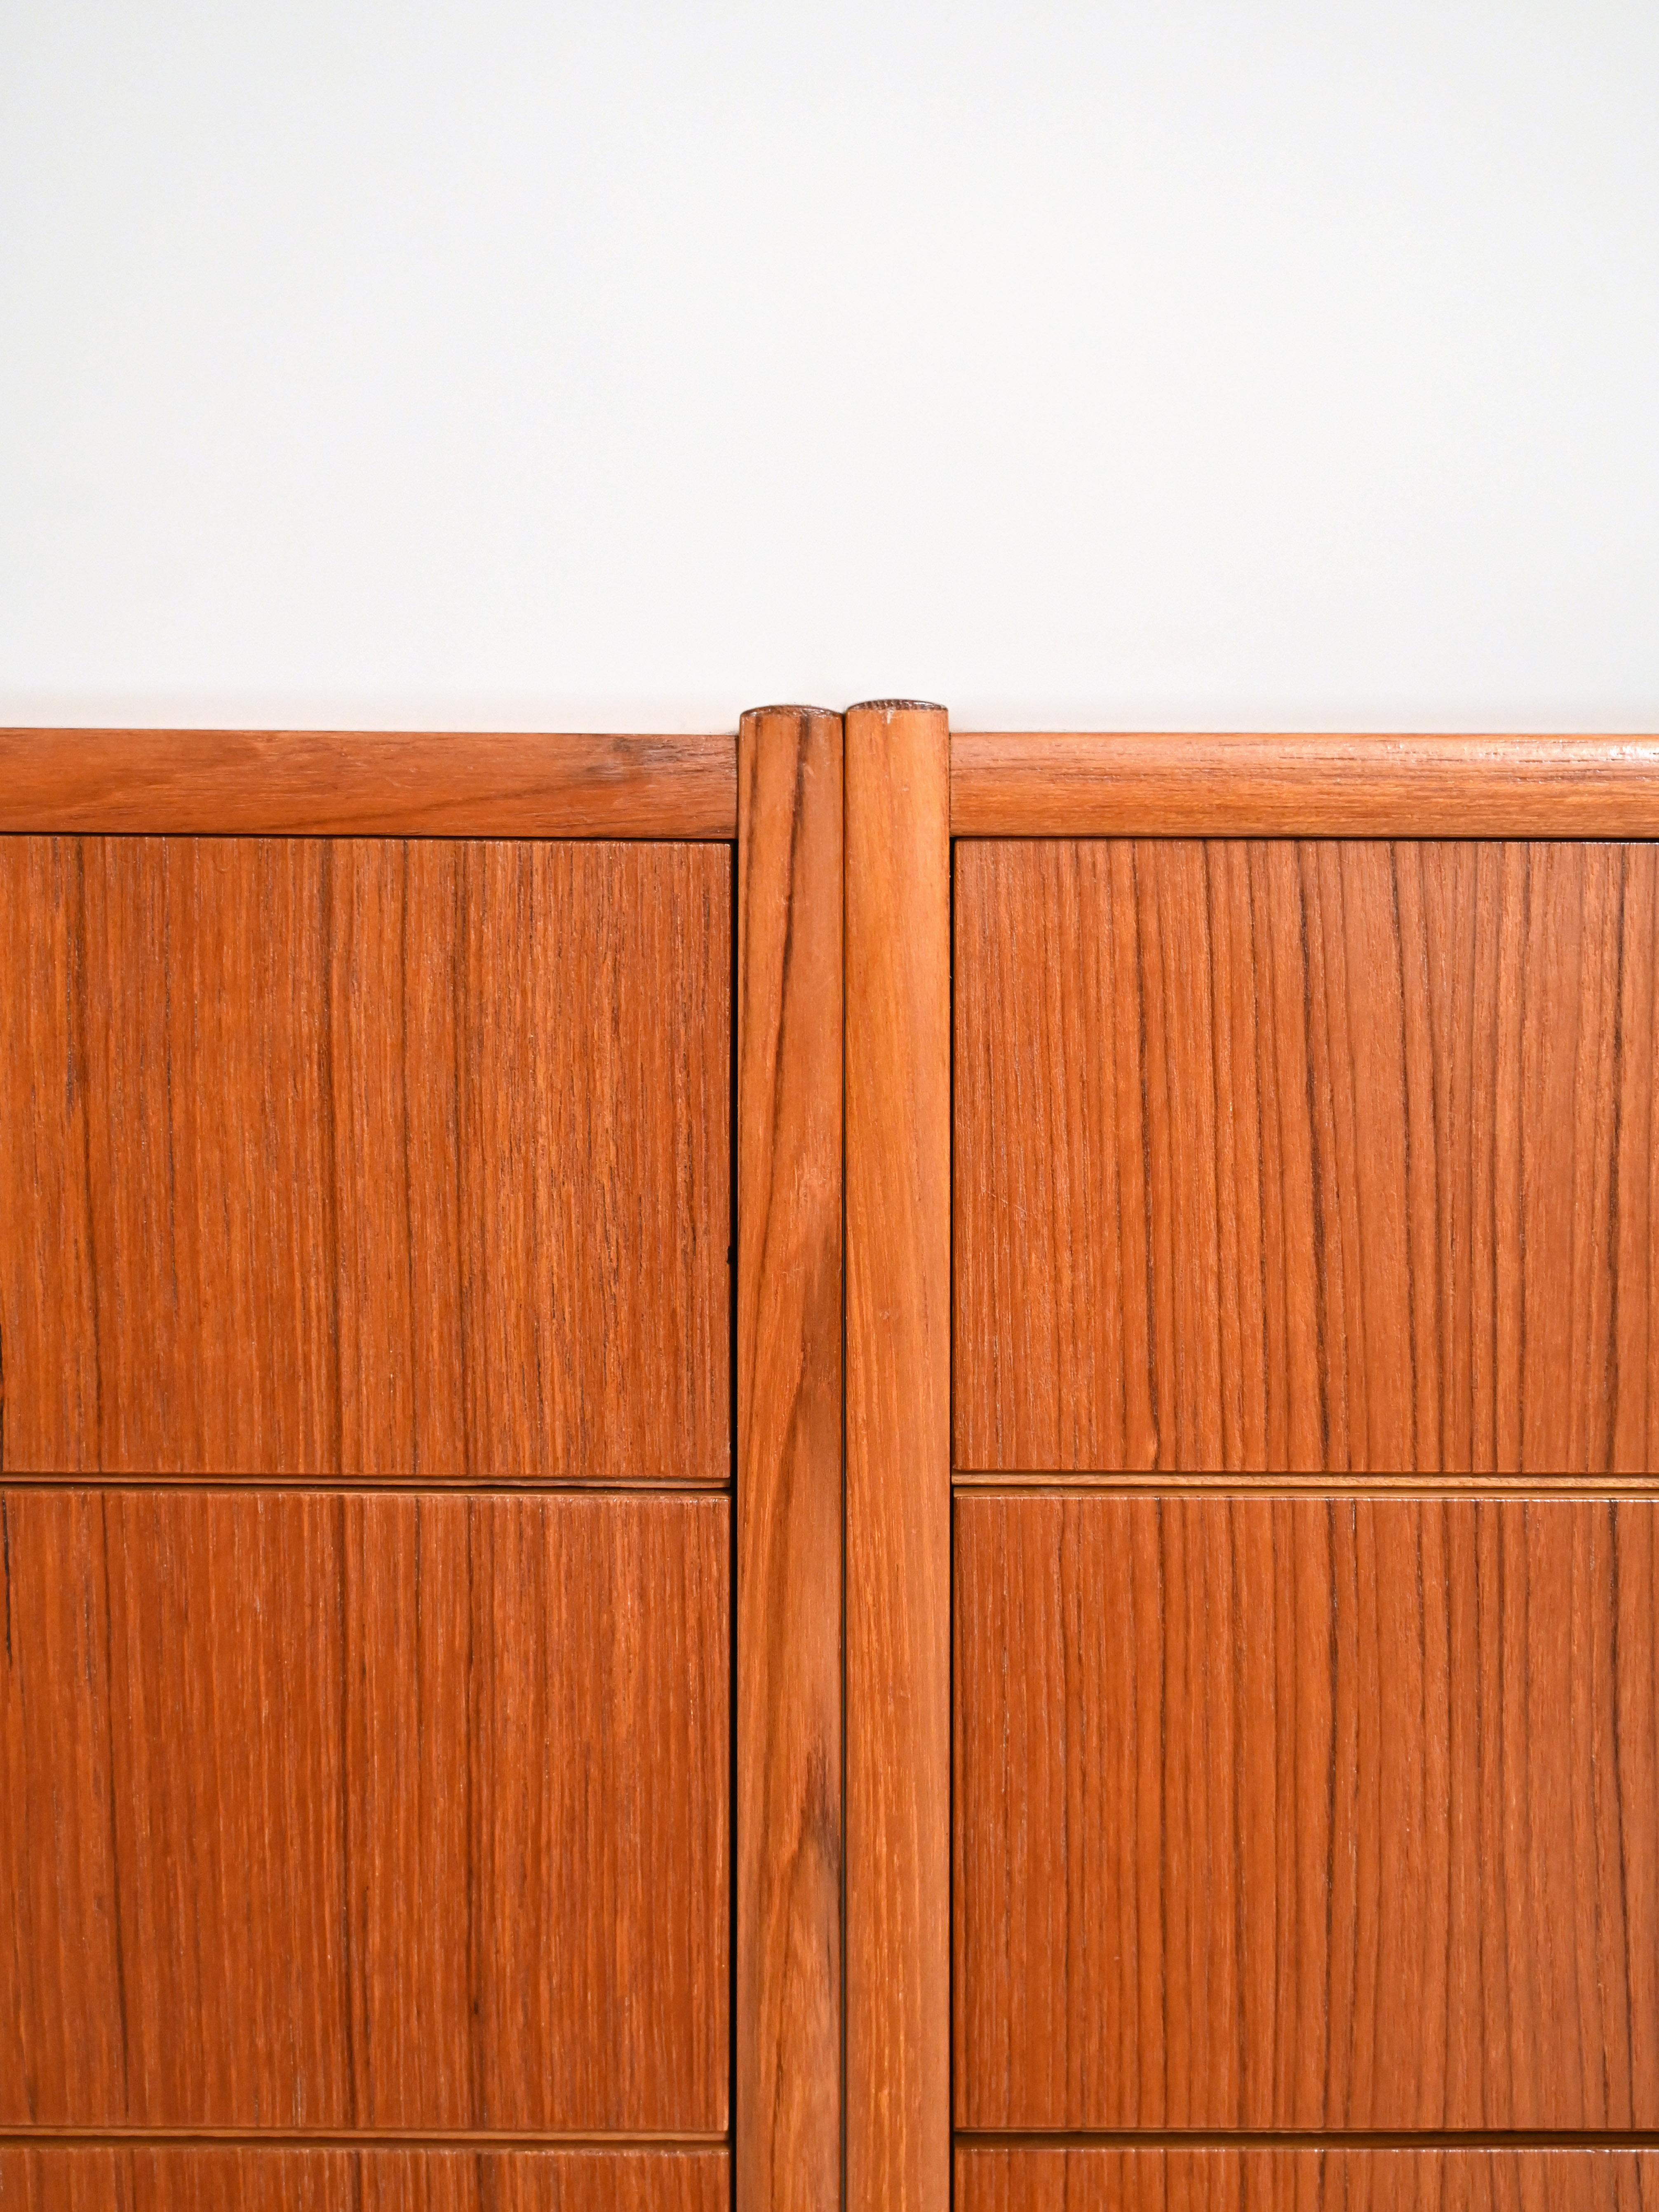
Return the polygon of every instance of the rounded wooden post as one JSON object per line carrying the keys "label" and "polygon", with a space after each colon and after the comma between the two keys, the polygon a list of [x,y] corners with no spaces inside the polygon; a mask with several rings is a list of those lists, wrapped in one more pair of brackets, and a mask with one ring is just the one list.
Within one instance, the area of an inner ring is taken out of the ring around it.
{"label": "rounded wooden post", "polygon": [[738,1051],[736,1964],[735,2182],[738,2212],[833,2212],[842,2200],[842,743],[839,714],[783,707],[744,715],[738,744]]}
{"label": "rounded wooden post", "polygon": [[847,2202],[850,2212],[945,2212],[950,2201],[950,801],[947,717],[942,708],[891,701],[853,708],[846,717]]}

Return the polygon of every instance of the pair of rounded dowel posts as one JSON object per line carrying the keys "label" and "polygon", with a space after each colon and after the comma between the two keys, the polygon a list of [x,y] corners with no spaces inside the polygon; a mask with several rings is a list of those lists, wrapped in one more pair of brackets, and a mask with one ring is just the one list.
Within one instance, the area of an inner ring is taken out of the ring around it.
{"label": "pair of rounded dowel posts", "polygon": [[745,715],[738,746],[737,2187],[740,2212],[848,2207],[940,2212],[949,2201],[949,736],[942,709],[879,701],[839,715],[794,708]]}

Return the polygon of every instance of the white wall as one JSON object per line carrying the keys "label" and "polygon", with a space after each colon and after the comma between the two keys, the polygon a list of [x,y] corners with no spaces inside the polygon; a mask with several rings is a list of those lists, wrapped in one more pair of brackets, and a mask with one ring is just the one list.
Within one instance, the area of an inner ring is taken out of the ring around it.
{"label": "white wall", "polygon": [[0,720],[723,726],[754,701],[922,692],[971,725],[1659,727],[1659,9],[1651,0],[1139,0],[1139,4],[671,4],[362,5],[356,0],[0,0]]}

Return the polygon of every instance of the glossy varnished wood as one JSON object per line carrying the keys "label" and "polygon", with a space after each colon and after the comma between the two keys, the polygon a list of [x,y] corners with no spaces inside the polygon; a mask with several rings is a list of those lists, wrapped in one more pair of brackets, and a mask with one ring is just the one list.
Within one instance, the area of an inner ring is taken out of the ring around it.
{"label": "glossy varnished wood", "polygon": [[890,702],[852,709],[846,718],[847,2201],[850,2212],[939,2212],[949,2203],[950,1007],[948,736],[942,711]]}
{"label": "glossy varnished wood", "polygon": [[996,2148],[965,2148],[957,2154],[956,2203],[959,2212],[1652,2212],[1659,2204],[1659,2152],[1593,2148],[1127,2148],[1099,2147]]}
{"label": "glossy varnished wood", "polygon": [[5,1604],[0,1655],[0,2125],[718,2130],[727,2115],[729,1507],[724,1498],[70,1490],[0,1491]]}
{"label": "glossy varnished wood", "polygon": [[0,2212],[725,2212],[730,2200],[730,2160],[724,2150],[574,2149],[565,2151],[402,2148],[273,2148],[260,2147],[57,2147],[36,2148],[0,2146]]}
{"label": "glossy varnished wood", "polygon": [[1082,840],[957,845],[955,1449],[962,1468],[1490,1474],[1551,1477],[1659,1471],[1659,846]]}
{"label": "glossy varnished wood", "polygon": [[1156,734],[956,733],[951,740],[952,831],[959,836],[1169,836],[1414,837],[1652,837],[1659,836],[1659,736]]}
{"label": "glossy varnished wood", "polygon": [[842,1937],[842,725],[838,715],[792,708],[746,715],[741,729],[738,845],[737,2032],[735,2084],[737,2200],[742,2212],[811,2212],[841,2204]]}
{"label": "glossy varnished wood", "polygon": [[1582,1500],[1154,1500],[970,1494],[956,1504],[956,2012],[957,2118],[967,2127],[1271,2128],[1379,2130],[1656,2129],[1659,2109],[1659,1506]]}
{"label": "glossy varnished wood", "polygon": [[619,735],[435,732],[16,728],[0,730],[0,830],[106,833],[274,834],[731,839],[736,829],[735,747],[731,735]]}
{"label": "glossy varnished wood", "polygon": [[726,1480],[729,1471],[730,849],[717,845],[21,837],[0,839],[0,1340],[4,1391],[0,1462],[8,1471]]}

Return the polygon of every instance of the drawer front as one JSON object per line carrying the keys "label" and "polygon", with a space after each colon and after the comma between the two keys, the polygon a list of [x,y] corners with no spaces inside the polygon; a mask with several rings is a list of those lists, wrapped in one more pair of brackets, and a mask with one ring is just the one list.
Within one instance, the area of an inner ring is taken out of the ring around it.
{"label": "drawer front", "polygon": [[956,848],[954,1457],[961,1469],[1587,1475],[1659,1470],[1659,1304],[1652,1256],[1658,1237],[1659,848],[1651,845],[1104,840],[959,842]]}
{"label": "drawer front", "polygon": [[1124,2149],[1091,2147],[1070,2148],[970,2149],[957,2155],[956,2203],[959,2212],[1650,2212],[1659,2198],[1659,2152],[1595,2149],[1372,2149],[1304,2148]]}
{"label": "drawer front", "polygon": [[12,1472],[726,1480],[729,1474],[730,848],[708,844],[15,836],[0,839],[0,1340],[5,1364],[0,1467]]}
{"label": "drawer front", "polygon": [[0,1679],[0,2126],[702,2130],[726,2125],[728,2072],[729,1504],[722,1498],[39,1489],[0,1492],[6,1589]]}
{"label": "drawer front", "polygon": [[1193,1499],[959,1493],[955,1509],[955,2052],[957,2123],[969,2129],[1652,2130],[1659,2126],[1659,1509],[1648,1502]]}
{"label": "drawer front", "polygon": [[730,2202],[730,2156],[719,2149],[516,2151],[372,2148],[0,2148],[0,2212],[726,2212]]}

